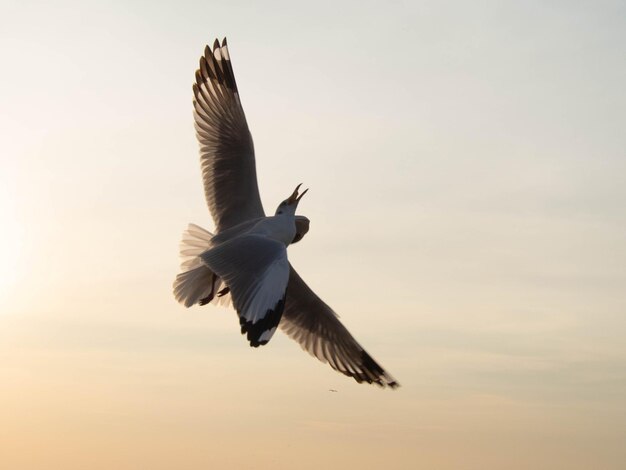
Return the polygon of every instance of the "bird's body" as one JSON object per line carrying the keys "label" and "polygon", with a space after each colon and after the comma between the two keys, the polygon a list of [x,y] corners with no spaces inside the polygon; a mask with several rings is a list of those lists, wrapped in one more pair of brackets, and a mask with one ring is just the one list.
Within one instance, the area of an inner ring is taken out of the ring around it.
{"label": "bird's body", "polygon": [[291,244],[296,234],[295,216],[287,214],[281,214],[279,215],[265,217],[252,227],[250,231],[255,233],[283,243],[286,247]]}
{"label": "bird's body", "polygon": [[359,382],[375,383],[382,386],[397,387],[397,383],[355,340],[339,321],[336,314],[309,288],[290,265],[287,255],[287,246],[300,241],[309,230],[309,219],[294,213],[306,190],[298,195],[299,185],[287,200],[281,202],[273,216],[265,216],[259,197],[253,146],[237,90],[227,45],[225,39],[221,45],[216,41],[212,50],[207,47],[201,59],[194,86],[194,115],[201,156],[201,164],[207,203],[215,221],[217,231],[215,235],[191,223],[181,242],[182,270],[174,282],[174,296],[185,306],[232,302],[239,315],[241,330],[253,347],[267,344],[279,326],[311,354]]}

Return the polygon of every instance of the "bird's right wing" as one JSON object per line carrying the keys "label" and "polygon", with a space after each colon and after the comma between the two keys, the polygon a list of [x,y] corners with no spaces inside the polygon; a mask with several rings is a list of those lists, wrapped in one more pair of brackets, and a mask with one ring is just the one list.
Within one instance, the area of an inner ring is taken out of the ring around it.
{"label": "bird's right wing", "polygon": [[281,319],[285,302],[285,294],[289,277],[289,263],[287,257],[286,246],[282,243],[258,234],[244,234],[222,243],[204,252],[200,256],[204,262],[229,288],[233,304],[239,315],[242,334],[246,334],[251,346],[256,347],[266,344],[274,333]]}
{"label": "bird's right wing", "polygon": [[197,136],[200,145],[201,165],[206,200],[215,223],[217,232],[250,219],[264,216],[257,183],[253,142],[241,103],[230,59],[226,39],[220,44],[216,39],[212,50],[207,46],[203,55],[200,59],[200,68],[196,72],[196,82],[193,86],[194,100],[194,117]]}
{"label": "bird's right wing", "polygon": [[287,290],[288,294],[280,326],[285,333],[300,344],[302,348],[324,363],[328,362],[332,368],[348,376],[352,377],[358,382],[375,383],[383,387],[388,386],[392,388],[399,386],[395,379],[380,366],[359,344],[339,320],[335,312],[316,295],[306,284],[291,266],[289,281]]}

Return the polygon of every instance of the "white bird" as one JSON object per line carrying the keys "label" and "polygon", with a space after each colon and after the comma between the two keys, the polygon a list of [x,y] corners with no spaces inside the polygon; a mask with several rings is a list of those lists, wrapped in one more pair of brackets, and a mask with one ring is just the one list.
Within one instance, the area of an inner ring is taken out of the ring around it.
{"label": "white bird", "polygon": [[193,87],[195,128],[200,146],[201,166],[206,200],[216,226],[215,235],[192,223],[184,233],[181,245],[182,271],[174,281],[174,295],[179,302],[187,307],[197,304],[227,304],[231,300],[239,316],[241,330],[253,347],[267,344],[278,327],[300,344],[302,348],[336,370],[361,382],[373,383],[394,388],[400,385],[359,344],[342,324],[335,312],[309,288],[288,262],[287,247],[301,240],[309,229],[309,219],[295,214],[298,203],[307,190],[299,194],[299,184],[289,198],[281,202],[273,216],[265,216],[258,190],[253,143],[243,110],[234,76],[226,40],[216,40],[212,50],[206,46]]}

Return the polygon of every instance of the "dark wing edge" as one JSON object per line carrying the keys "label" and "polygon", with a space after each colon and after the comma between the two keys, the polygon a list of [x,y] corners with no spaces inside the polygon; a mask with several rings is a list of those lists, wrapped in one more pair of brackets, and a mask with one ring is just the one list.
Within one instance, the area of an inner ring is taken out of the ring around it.
{"label": "dark wing edge", "polygon": [[201,165],[206,201],[216,225],[217,232],[247,220],[265,216],[259,194],[256,172],[253,142],[241,104],[228,49],[226,38],[220,44],[216,39],[212,49],[206,46],[204,54],[200,59],[199,68],[196,72],[196,82],[193,86],[194,99],[193,103],[196,134],[200,145]]}
{"label": "dark wing edge", "polygon": [[257,347],[268,343],[279,325],[283,313],[286,291],[289,279],[289,265],[287,257],[286,246],[281,242],[257,235],[242,235],[215,246],[199,255],[202,260],[227,286],[234,306],[240,318],[241,333],[245,334],[252,347]]}
{"label": "dark wing edge", "polygon": [[335,370],[345,375],[354,378],[359,384],[364,382],[384,387],[397,388],[400,384],[372,358],[354,338],[339,320],[335,312],[314,293],[290,265],[290,275],[287,290],[287,296],[282,319],[279,326],[287,335],[300,344],[303,349],[324,363],[328,363]]}

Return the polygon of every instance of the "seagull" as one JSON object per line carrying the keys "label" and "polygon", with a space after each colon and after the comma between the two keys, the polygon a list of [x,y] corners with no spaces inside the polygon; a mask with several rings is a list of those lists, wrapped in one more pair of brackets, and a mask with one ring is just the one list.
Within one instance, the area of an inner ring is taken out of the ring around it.
{"label": "seagull", "polygon": [[299,184],[288,198],[281,202],[272,216],[266,216],[260,199],[256,173],[254,148],[235,80],[226,38],[221,43],[216,39],[212,48],[206,46],[195,75],[196,80],[193,86],[195,129],[200,148],[201,168],[206,201],[215,224],[215,234],[190,223],[180,244],[181,270],[173,284],[174,297],[185,307],[210,304],[227,306],[232,304],[238,314],[241,330],[253,348],[266,345],[279,327],[305,350],[340,373],[353,378],[359,383],[368,383],[391,388],[399,387],[398,382],[370,356],[341,323],[336,313],[311,290],[288,262],[287,247],[300,241],[309,230],[310,219],[295,213],[300,201],[308,189],[301,192]]}

